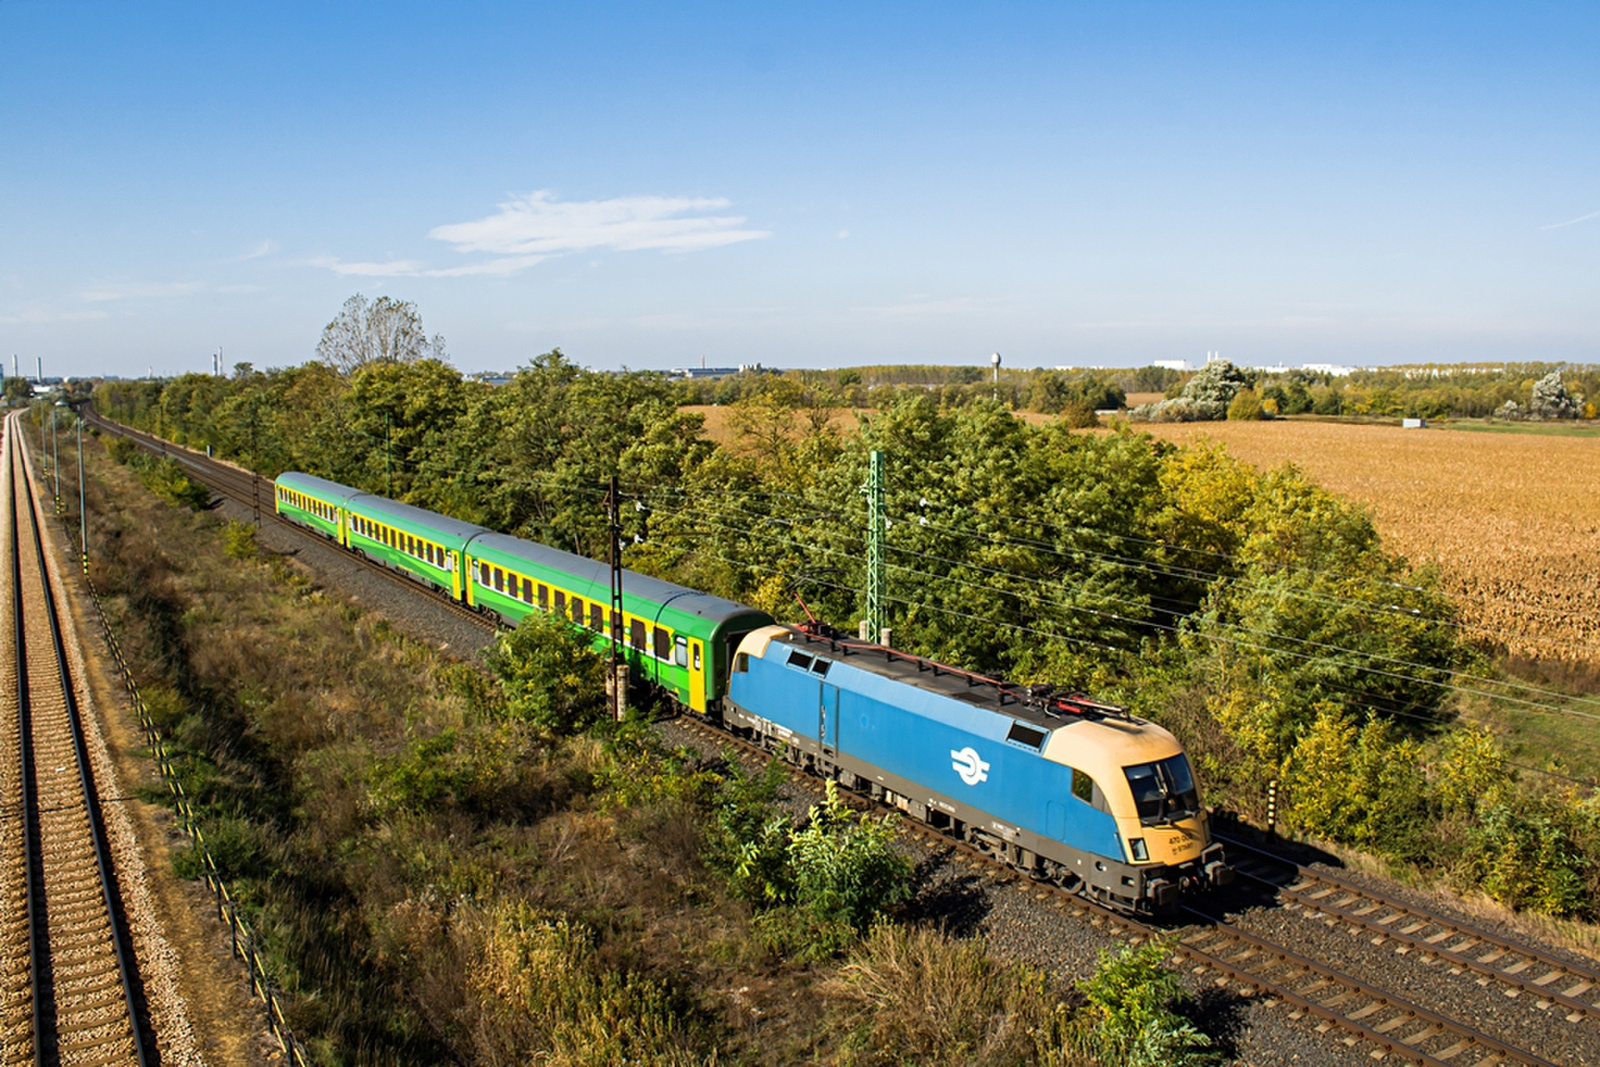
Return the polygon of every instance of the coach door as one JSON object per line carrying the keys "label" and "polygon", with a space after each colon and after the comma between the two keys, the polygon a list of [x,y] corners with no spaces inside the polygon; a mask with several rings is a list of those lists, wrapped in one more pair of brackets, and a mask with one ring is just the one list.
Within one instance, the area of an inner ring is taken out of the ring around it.
{"label": "coach door", "polygon": [[690,704],[692,710],[702,713],[707,712],[706,668],[703,644],[700,640],[692,638],[688,640]]}
{"label": "coach door", "polygon": [[831,756],[837,746],[839,703],[839,688],[822,680],[819,684],[819,720],[818,731],[819,741],[824,753]]}
{"label": "coach door", "polygon": [[458,566],[458,553],[452,550],[447,552],[446,561],[451,575],[452,591],[452,597],[459,601],[462,596],[461,570]]}

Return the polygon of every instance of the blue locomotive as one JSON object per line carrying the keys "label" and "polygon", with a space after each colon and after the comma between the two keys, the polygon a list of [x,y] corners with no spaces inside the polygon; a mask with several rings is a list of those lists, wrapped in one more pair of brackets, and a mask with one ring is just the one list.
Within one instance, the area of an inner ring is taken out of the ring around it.
{"label": "blue locomotive", "polygon": [[[1063,696],[1003,683],[880,646],[841,641],[778,625],[764,612],[646,576],[624,572],[624,654],[638,677],[655,683],[681,705],[759,740],[798,764],[889,803],[918,819],[979,846],[1009,865],[1124,910],[1169,913],[1183,892],[1225,883],[1230,876],[1183,749],[1167,730],[1076,694]],[[602,649],[610,643],[609,576],[602,564],[304,474],[286,473],[277,480],[277,512],[473,607],[513,624],[535,611],[560,615]]]}
{"label": "blue locomotive", "polygon": [[1111,705],[996,681],[879,646],[821,637],[776,624],[748,634],[738,648],[723,710],[724,722],[816,772],[895,806],[917,819],[976,845],[1011,866],[1121,909],[1162,915],[1175,910],[1181,894],[1232,880],[1220,845],[1212,840],[1197,785],[1182,748],[1168,731]]}

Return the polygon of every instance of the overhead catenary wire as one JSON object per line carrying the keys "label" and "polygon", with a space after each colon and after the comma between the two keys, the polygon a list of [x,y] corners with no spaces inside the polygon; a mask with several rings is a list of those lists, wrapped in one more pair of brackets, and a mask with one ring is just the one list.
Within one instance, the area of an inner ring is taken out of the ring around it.
{"label": "overhead catenary wire", "polygon": [[[1499,686],[1545,697],[1600,707],[1600,702],[1591,698],[1575,697],[1523,683],[1491,679],[1448,668],[1438,667],[1404,659],[1236,624],[1226,624],[1233,633],[1240,633],[1312,647],[1357,658],[1413,668],[1415,673],[1399,673],[1359,663],[1344,663],[1347,667],[1370,674],[1513,703],[1538,711],[1600,719],[1600,714],[1555,706],[1525,697],[1490,691],[1483,687]],[[1173,633],[1190,633],[1209,641],[1228,640],[1219,635],[1073,604],[1052,600],[1058,607],[1132,625],[1150,627]],[[1023,582],[1045,585],[1048,580],[1017,574],[975,562],[939,557],[892,545],[889,550]],[[1235,645],[1271,654],[1286,655],[1311,662],[1340,662],[1327,657],[1292,652],[1245,641],[1233,640]],[[993,592],[992,587],[966,583],[952,575],[899,568],[913,574],[941,581],[952,581]],[[1478,687],[1454,684],[1420,676],[1424,672],[1473,681]],[[722,525],[722,530],[747,536],[766,536],[752,529]],[[789,543],[813,551],[838,553],[819,545]],[[707,521],[702,512],[696,512],[697,521]],[[786,520],[761,517],[766,521],[781,523]],[[1164,613],[1172,614],[1169,609],[1153,608]]]}
{"label": "overhead catenary wire", "polygon": [[[1367,703],[1353,700],[1348,702],[1352,708],[1384,716],[1399,717],[1436,727],[1442,725],[1440,718],[1399,709],[1383,708]],[[1588,788],[1595,788],[1597,782],[1507,758],[1504,765]],[[1011,626],[1016,631],[1078,644],[1104,651],[1125,652],[1130,650],[1023,625]],[[889,595],[888,600],[914,608],[920,608],[971,621],[986,622],[990,620],[954,609]],[[771,564],[738,559],[707,551],[707,555],[732,565],[770,573],[783,577],[792,577]],[[807,579],[813,584],[853,594],[859,592],[855,587],[840,585],[808,574]]]}

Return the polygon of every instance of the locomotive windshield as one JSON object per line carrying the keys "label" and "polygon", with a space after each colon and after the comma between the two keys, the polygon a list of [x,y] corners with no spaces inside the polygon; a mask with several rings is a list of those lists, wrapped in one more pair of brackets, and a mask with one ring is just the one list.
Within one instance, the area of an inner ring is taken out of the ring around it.
{"label": "locomotive windshield", "polygon": [[1170,822],[1198,811],[1200,807],[1197,789],[1185,755],[1179,754],[1160,761],[1127,767],[1125,771],[1142,824]]}

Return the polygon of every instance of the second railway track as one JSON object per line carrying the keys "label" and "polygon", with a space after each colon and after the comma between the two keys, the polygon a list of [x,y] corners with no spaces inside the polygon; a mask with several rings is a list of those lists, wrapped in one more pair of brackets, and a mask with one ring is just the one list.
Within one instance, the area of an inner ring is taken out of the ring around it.
{"label": "second railway track", "polygon": [[15,419],[7,420],[3,464],[7,497],[5,645],[0,718],[4,719],[4,804],[9,815],[3,841],[5,990],[0,1013],[0,1045],[5,1063],[21,1062],[29,1055],[35,1064],[145,1064],[154,1061],[137,974],[79,710],[42,535],[43,524]]}

